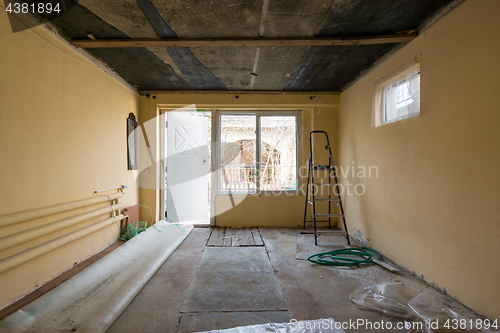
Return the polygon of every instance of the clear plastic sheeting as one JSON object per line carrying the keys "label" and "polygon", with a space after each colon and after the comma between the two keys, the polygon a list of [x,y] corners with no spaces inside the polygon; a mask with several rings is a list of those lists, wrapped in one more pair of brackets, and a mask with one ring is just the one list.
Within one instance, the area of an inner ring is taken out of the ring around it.
{"label": "clear plastic sheeting", "polygon": [[487,320],[467,318],[456,312],[448,308],[443,308],[440,304],[430,293],[426,291],[419,293],[412,290],[401,283],[384,283],[376,285],[357,289],[349,297],[359,308],[373,310],[392,316],[405,319],[405,327],[409,329],[408,333],[461,332],[489,333],[494,331],[489,330],[491,323]]}
{"label": "clear plastic sheeting", "polygon": [[293,320],[289,323],[273,323],[257,325],[245,326],[221,330],[216,330],[198,333],[260,333],[264,332],[285,333],[346,333],[339,326],[335,320],[331,318],[327,319],[323,319],[304,321],[295,321]]}

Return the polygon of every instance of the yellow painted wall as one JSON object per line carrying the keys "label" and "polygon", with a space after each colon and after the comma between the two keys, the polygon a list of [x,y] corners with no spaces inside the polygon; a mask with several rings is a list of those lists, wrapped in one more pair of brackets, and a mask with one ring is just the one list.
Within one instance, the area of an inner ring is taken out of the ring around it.
{"label": "yellow painted wall", "polygon": [[[341,165],[345,168],[353,163],[357,166],[378,166],[380,177],[368,179],[349,176],[341,178],[343,183],[364,184],[367,192],[362,196],[345,196],[344,201],[349,229],[374,247],[424,278],[442,288],[479,312],[500,319],[500,265],[498,261],[500,250],[500,145],[500,110],[498,97],[500,89],[500,2],[496,0],[468,0],[340,96],[339,131],[339,153]],[[421,114],[416,117],[376,128],[370,127],[372,98],[374,82],[409,62],[415,56],[421,63]]]}
{"label": "yellow painted wall", "polygon": [[[139,97],[39,27],[13,34],[4,9],[0,10],[0,215],[55,204],[92,197],[93,191],[128,184],[125,196],[119,201],[127,205],[137,204],[138,192],[132,172],[127,170],[126,122],[129,112],[138,113]],[[83,260],[117,240],[118,226],[113,225],[15,268],[0,274],[0,308]],[[109,217],[107,215],[0,252],[0,260],[19,252]],[[0,237],[23,231],[36,226],[97,208],[95,206],[8,227],[0,228]]]}
{"label": "yellow painted wall", "polygon": [[[178,108],[194,104],[199,109],[233,109],[242,108],[273,109],[277,108],[286,109],[301,109],[303,126],[302,137],[303,150],[301,155],[302,165],[306,163],[309,154],[308,135],[312,128],[327,131],[330,137],[335,160],[337,145],[336,139],[337,135],[338,95],[317,95],[321,102],[321,112],[319,101],[310,98],[315,93],[300,95],[246,94],[229,94],[191,94],[163,93],[161,94],[151,94],[151,98],[141,97],[141,120],[147,121],[159,115],[158,108]],[[303,195],[257,196],[249,195],[239,204],[227,211],[216,216],[216,224],[222,226],[293,226],[302,225],[305,199]],[[160,217],[160,191],[140,188],[141,203],[154,209],[156,218]],[[216,209],[219,214],[223,209],[228,199],[217,196],[216,201]],[[150,141],[156,159],[159,155],[158,141],[154,143]],[[146,154],[141,151],[141,163],[148,164]],[[141,219],[147,218],[149,211],[141,209]],[[157,128],[159,124],[154,124],[152,129]],[[155,134],[157,141],[160,137]]]}

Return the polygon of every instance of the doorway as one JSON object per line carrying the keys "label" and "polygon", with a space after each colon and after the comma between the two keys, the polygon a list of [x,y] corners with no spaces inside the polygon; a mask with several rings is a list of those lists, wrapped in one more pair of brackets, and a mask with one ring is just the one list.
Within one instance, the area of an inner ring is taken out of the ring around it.
{"label": "doorway", "polygon": [[212,183],[211,143],[212,115],[211,111],[187,109],[186,111],[171,111],[165,112],[165,131],[163,137],[162,161],[164,165],[163,180],[162,184],[164,185],[162,201],[166,222],[184,224],[210,225],[211,220],[213,206],[212,193],[211,187]]}

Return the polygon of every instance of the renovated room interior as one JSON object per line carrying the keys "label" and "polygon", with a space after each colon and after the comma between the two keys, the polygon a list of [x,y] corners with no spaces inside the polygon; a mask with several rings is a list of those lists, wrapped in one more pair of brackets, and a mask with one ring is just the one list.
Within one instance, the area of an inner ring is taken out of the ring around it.
{"label": "renovated room interior", "polygon": [[[358,319],[391,322],[395,328],[343,327],[344,332],[409,332],[405,327],[396,328],[403,318],[358,306],[353,291],[385,283],[402,284],[417,294],[425,292],[437,299],[434,309],[451,309],[468,320],[494,323],[500,321],[500,267],[497,256],[500,249],[500,130],[500,109],[496,92],[500,91],[500,2],[496,0],[396,0],[228,1],[97,0],[61,1],[65,12],[57,17],[6,14],[14,1],[0,3],[0,313],[1,332],[201,332],[245,326],[331,318],[340,323]],[[372,262],[353,268],[314,264],[307,260],[310,255],[350,245],[373,249],[396,273]],[[341,198],[314,197],[309,174],[320,170],[322,165],[335,166],[335,177],[318,176],[317,181],[337,183]],[[148,229],[127,241],[122,240],[124,229],[146,220]],[[316,235],[313,208],[326,213],[330,226],[319,220]],[[389,105],[393,93],[396,105]],[[332,209],[328,202],[340,202]]]}

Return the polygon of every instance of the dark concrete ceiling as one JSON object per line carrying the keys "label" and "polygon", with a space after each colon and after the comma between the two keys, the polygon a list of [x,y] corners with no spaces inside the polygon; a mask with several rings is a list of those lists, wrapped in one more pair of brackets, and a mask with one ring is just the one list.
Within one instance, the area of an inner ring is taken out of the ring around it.
{"label": "dark concrete ceiling", "polygon": [[[423,22],[453,0],[230,0],[214,1],[198,0],[80,0],[70,12],[52,22],[70,39],[86,39],[89,33],[98,39],[165,38],[315,37],[343,36],[348,37],[388,35],[418,28]],[[388,44],[329,46],[232,46],[120,48],[88,48],[89,52],[104,62],[131,84],[142,90],[227,90],[316,91],[341,91],[374,63],[398,44]]]}

